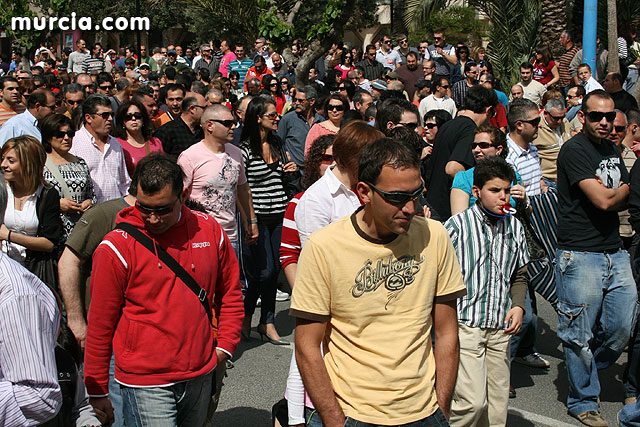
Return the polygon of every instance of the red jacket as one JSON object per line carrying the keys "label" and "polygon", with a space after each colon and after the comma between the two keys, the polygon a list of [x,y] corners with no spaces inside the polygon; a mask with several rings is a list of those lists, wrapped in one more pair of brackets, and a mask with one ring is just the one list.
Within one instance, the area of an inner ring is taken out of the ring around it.
{"label": "red jacket", "polygon": [[155,235],[147,232],[137,209],[130,206],[119,213],[117,222],[127,222],[139,228],[180,263],[208,293],[210,303],[218,320],[218,336],[216,342],[204,308],[194,293],[156,256],[122,230],[115,230],[107,234],[94,253],[88,326],[85,354],[85,383],[90,396],[108,396],[109,365],[112,351],[115,355],[115,379],[122,384],[134,386],[164,386],[203,375],[214,369],[217,363],[216,347],[233,354],[240,339],[241,324],[244,316],[243,302],[240,288],[238,263],[228,237],[212,216],[183,207],[180,220],[164,234]]}

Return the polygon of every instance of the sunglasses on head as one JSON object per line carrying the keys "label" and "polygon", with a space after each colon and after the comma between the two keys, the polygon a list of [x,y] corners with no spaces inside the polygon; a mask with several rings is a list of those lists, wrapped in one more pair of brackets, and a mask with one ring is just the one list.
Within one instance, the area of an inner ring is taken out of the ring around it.
{"label": "sunglasses on head", "polygon": [[103,119],[106,120],[110,119],[113,115],[113,113],[111,112],[104,112],[102,113],[96,113],[92,114],[95,116],[99,116]]}
{"label": "sunglasses on head", "polygon": [[620,133],[620,132],[624,132],[627,128],[626,126],[614,126],[615,132]]}
{"label": "sunglasses on head", "polygon": [[145,215],[149,215],[154,214],[157,216],[162,216],[170,214],[174,209],[174,205],[157,208],[151,208],[141,205],[136,200],[135,206],[140,213]]}
{"label": "sunglasses on head", "polygon": [[537,128],[540,123],[540,117],[536,117],[536,118],[529,120],[519,120],[523,123],[527,123]]}
{"label": "sunglasses on head", "polygon": [[400,191],[396,191],[388,192],[381,190],[372,184],[366,183],[376,192],[387,202],[391,204],[398,205],[405,205],[407,202],[415,200],[423,193],[424,189],[424,183],[421,184],[419,188],[411,192]]}
{"label": "sunglasses on head", "polygon": [[604,117],[608,122],[612,122],[614,121],[616,116],[616,111],[606,112],[592,111],[587,113],[586,112],[586,116],[590,122],[601,122]]}
{"label": "sunglasses on head", "polygon": [[227,128],[231,128],[234,124],[235,123],[234,120],[230,119],[226,120],[214,119],[210,119],[207,121],[210,121],[222,124],[223,126]]}
{"label": "sunglasses on head", "polygon": [[127,121],[134,120],[141,120],[142,118],[142,114],[140,113],[128,113],[127,115],[126,113],[125,120]]}
{"label": "sunglasses on head", "polygon": [[474,148],[479,147],[482,149],[487,149],[491,147],[497,147],[497,145],[486,142],[481,142],[477,143],[475,142],[471,144],[472,151]]}
{"label": "sunglasses on head", "polygon": [[327,108],[327,111],[334,111],[332,110],[340,111],[344,111],[344,107],[342,104],[338,105],[333,105],[329,104]]}
{"label": "sunglasses on head", "polygon": [[54,133],[54,136],[57,138],[63,138],[66,136],[67,136],[71,139],[73,139],[75,135],[75,132],[71,130],[70,130],[66,132],[62,131],[58,131]]}

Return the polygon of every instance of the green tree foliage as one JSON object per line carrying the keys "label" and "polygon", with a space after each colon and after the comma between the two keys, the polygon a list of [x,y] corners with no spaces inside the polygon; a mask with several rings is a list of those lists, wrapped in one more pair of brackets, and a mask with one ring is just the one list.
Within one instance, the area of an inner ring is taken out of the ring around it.
{"label": "green tree foliage", "polygon": [[0,29],[3,29],[12,39],[12,44],[28,50],[36,46],[37,42],[46,38],[47,32],[23,31],[12,31],[11,26],[11,21],[12,17],[27,17],[32,18],[38,16],[33,10],[39,10],[46,11],[46,16],[60,16],[68,11],[70,6],[70,0],[2,0],[2,7],[0,7]]}
{"label": "green tree foliage", "polygon": [[481,38],[486,34],[486,23],[476,17],[476,9],[471,7],[457,6],[452,6],[432,13],[425,23],[421,26],[421,30],[417,31],[411,31],[409,35],[410,44],[415,45],[425,39],[431,39],[434,31],[439,30],[445,30],[447,37],[447,41],[454,44],[458,42],[466,43],[471,39],[475,45],[479,45]]}
{"label": "green tree foliage", "polygon": [[530,60],[534,56],[535,48],[539,43],[539,39],[541,19],[541,6],[539,0],[471,0],[471,4],[479,8],[489,17],[491,24],[489,31],[488,57],[493,66],[494,72],[502,81],[503,87],[507,88],[520,81],[519,66],[522,62]]}

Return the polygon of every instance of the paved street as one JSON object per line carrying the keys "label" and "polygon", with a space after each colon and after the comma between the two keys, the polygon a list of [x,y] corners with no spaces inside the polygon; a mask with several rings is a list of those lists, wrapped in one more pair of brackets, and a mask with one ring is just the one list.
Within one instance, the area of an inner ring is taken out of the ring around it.
{"label": "paved street", "polygon": [[[283,396],[293,346],[273,346],[267,342],[262,343],[258,334],[253,332],[254,340],[241,344],[234,360],[235,368],[228,372],[219,408],[214,421],[216,426],[229,427],[271,427],[271,406]],[[547,426],[558,427],[582,425],[567,414],[565,405],[567,385],[560,343],[556,336],[556,316],[550,305],[538,297],[540,320],[540,333],[537,344],[538,351],[552,363],[548,371],[529,368],[514,364],[512,371],[512,384],[517,388],[517,398],[510,401],[508,426],[515,427]],[[616,426],[616,413],[620,408],[623,395],[620,381],[626,359],[624,354],[616,365],[600,373],[602,412],[611,427]],[[277,303],[278,313],[276,323],[282,336],[293,343],[293,321],[287,314],[289,302]],[[252,324],[257,325],[259,308]]]}

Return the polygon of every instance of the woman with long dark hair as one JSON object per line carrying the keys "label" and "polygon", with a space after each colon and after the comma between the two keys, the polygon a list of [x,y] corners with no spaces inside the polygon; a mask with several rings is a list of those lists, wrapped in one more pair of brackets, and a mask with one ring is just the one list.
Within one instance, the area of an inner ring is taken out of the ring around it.
{"label": "woman with long dark hair", "polygon": [[276,110],[278,114],[282,115],[283,109],[286,102],[286,99],[282,92],[280,83],[275,75],[268,74],[263,77],[262,82],[264,88],[263,93],[273,97],[276,102]]}
{"label": "woman with long dark hair", "polygon": [[133,176],[134,171],[137,164],[141,159],[152,152],[163,151],[162,144],[159,139],[151,136],[153,132],[153,126],[149,118],[145,107],[137,101],[129,101],[120,105],[117,111],[112,135],[116,137],[123,148],[126,166],[129,176]]}
{"label": "woman with long dark hair", "polygon": [[553,60],[551,52],[547,46],[543,45],[536,48],[536,55],[533,61],[533,79],[544,85],[546,88],[553,87],[560,79],[559,73],[557,65]]}
{"label": "woman with long dark hair", "polygon": [[258,223],[259,235],[257,244],[249,246],[250,260],[244,264],[249,270],[247,274],[248,287],[244,302],[245,306],[245,317],[241,335],[247,340],[251,332],[251,321],[258,297],[262,297],[260,321],[257,330],[261,337],[277,345],[285,345],[289,343],[281,339],[275,327],[275,303],[277,279],[280,268],[279,253],[283,220],[288,201],[283,174],[297,171],[297,165],[291,161],[284,149],[282,140],[276,134],[280,117],[276,109],[276,103],[271,97],[259,96],[250,101],[246,110],[240,145],[245,165],[245,173],[251,190],[256,218],[250,218],[249,223]]}

